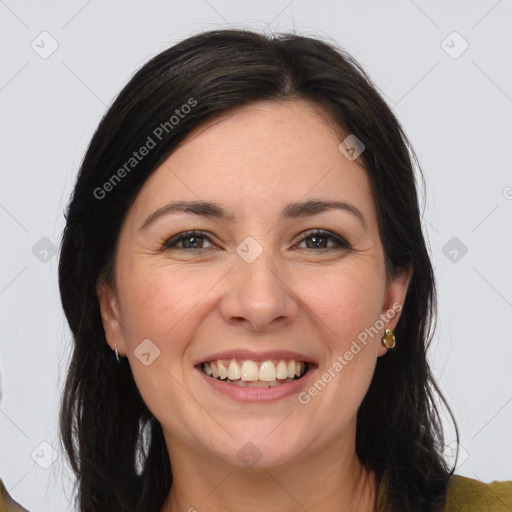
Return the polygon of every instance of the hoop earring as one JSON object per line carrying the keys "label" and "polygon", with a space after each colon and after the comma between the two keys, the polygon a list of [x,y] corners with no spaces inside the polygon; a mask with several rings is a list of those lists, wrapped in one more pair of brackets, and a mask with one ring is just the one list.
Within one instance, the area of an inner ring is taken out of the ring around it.
{"label": "hoop earring", "polygon": [[396,343],[395,337],[391,329],[387,328],[386,328],[384,336],[381,339],[383,345],[390,349],[392,349],[395,347]]}
{"label": "hoop earring", "polygon": [[117,344],[115,344],[115,351],[114,349],[116,360],[117,358],[117,362],[119,363],[121,362],[119,356],[118,350],[117,348]]}

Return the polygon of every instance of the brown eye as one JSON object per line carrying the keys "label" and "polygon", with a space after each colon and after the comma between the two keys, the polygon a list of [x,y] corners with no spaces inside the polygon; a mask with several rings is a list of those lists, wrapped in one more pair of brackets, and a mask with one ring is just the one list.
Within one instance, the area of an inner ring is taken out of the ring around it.
{"label": "brown eye", "polygon": [[[300,243],[306,242],[306,248],[310,249],[321,250],[327,250],[339,248],[350,249],[350,244],[342,238],[327,231],[319,230],[315,230],[307,233],[302,239]],[[333,241],[334,245],[328,246],[329,241]]]}
{"label": "brown eye", "polygon": [[190,231],[188,232],[182,233],[171,238],[165,242],[162,248],[163,250],[176,249],[191,250],[202,249],[209,248],[204,246],[204,240],[207,240],[211,243],[210,239],[206,236],[204,232],[198,231]]}

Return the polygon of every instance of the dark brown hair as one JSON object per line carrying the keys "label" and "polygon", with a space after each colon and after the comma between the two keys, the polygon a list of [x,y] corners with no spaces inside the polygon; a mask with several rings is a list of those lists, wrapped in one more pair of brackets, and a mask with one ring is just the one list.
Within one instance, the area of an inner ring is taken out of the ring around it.
{"label": "dark brown hair", "polygon": [[[426,356],[434,328],[436,296],[433,272],[422,231],[414,171],[417,158],[399,123],[360,65],[342,49],[318,39],[291,34],[267,36],[246,30],[218,30],[192,36],[151,59],[129,81],[103,117],[85,154],[67,213],[60,258],[59,279],[62,304],[75,341],[62,402],[60,421],[62,441],[78,481],[77,509],[82,512],[159,512],[171,488],[172,473],[162,429],[141,398],[126,360],[117,366],[106,342],[95,288],[102,277],[111,278],[117,241],[124,218],[145,181],[194,128],[233,109],[259,101],[304,100],[322,108],[344,132],[356,135],[366,146],[360,157],[371,183],[388,271],[392,274],[405,265],[411,265],[414,273],[395,334],[399,342],[397,348],[378,360],[371,385],[358,411],[356,449],[361,463],[376,472],[380,484],[386,478],[391,512],[433,511],[444,498],[451,473],[441,454],[445,444],[435,397],[447,405],[433,379]],[[145,157],[127,169],[126,163],[160,126],[158,142]],[[170,117],[186,103],[190,106],[176,123]]]}

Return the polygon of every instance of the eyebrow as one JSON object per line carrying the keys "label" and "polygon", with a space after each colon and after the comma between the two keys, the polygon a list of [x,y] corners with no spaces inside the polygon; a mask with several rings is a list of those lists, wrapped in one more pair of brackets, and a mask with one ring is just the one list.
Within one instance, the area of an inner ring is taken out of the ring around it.
{"label": "eyebrow", "polygon": [[[199,201],[174,201],[158,209],[146,218],[142,226],[141,230],[146,228],[155,221],[164,216],[175,213],[184,212],[208,218],[216,218],[229,221],[233,221],[235,217],[234,213],[223,206],[219,204],[207,201],[197,200]],[[311,199],[306,201],[290,203],[284,208],[280,216],[280,220],[301,218],[319,214],[331,210],[340,210],[348,212],[354,215],[361,223],[367,231],[367,223],[361,211],[354,205],[345,201],[332,201],[317,199]]]}

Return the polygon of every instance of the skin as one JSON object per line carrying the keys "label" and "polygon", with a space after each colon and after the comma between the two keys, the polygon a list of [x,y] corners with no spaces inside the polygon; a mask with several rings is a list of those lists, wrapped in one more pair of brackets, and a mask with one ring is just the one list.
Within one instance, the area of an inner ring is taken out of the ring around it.
{"label": "skin", "polygon": [[[376,478],[360,464],[355,452],[356,414],[370,384],[377,359],[387,352],[380,339],[386,327],[393,329],[400,318],[397,313],[306,406],[298,402],[297,395],[266,403],[241,403],[210,389],[193,364],[220,350],[237,349],[267,350],[288,349],[311,356],[319,363],[315,372],[319,378],[367,327],[373,326],[380,316],[404,301],[412,272],[403,268],[394,279],[387,275],[370,182],[360,163],[348,159],[337,149],[344,136],[326,114],[304,101],[262,102],[232,112],[193,131],[174,153],[148,178],[127,215],[120,236],[115,265],[115,286],[99,285],[98,293],[107,343],[128,359],[141,395],[163,428],[175,479],[163,511],[284,511],[315,510],[374,511]],[[163,216],[141,229],[148,216],[171,201],[200,199],[220,203],[234,212],[235,220],[222,220],[181,212]],[[345,200],[361,210],[366,226],[349,211],[332,210],[302,218],[277,220],[286,203],[308,199]],[[206,231],[207,238],[192,240],[204,248],[185,250],[181,241],[172,249],[160,250],[167,239],[189,230]],[[247,263],[235,250],[248,235],[254,238],[264,251],[253,263]],[[321,239],[321,249],[316,249],[307,231],[315,228],[327,230],[347,240],[352,248],[337,247],[331,239]],[[161,354],[147,367],[133,353],[144,339],[151,339]],[[261,460],[248,469],[236,454],[249,441],[261,451]]]}

